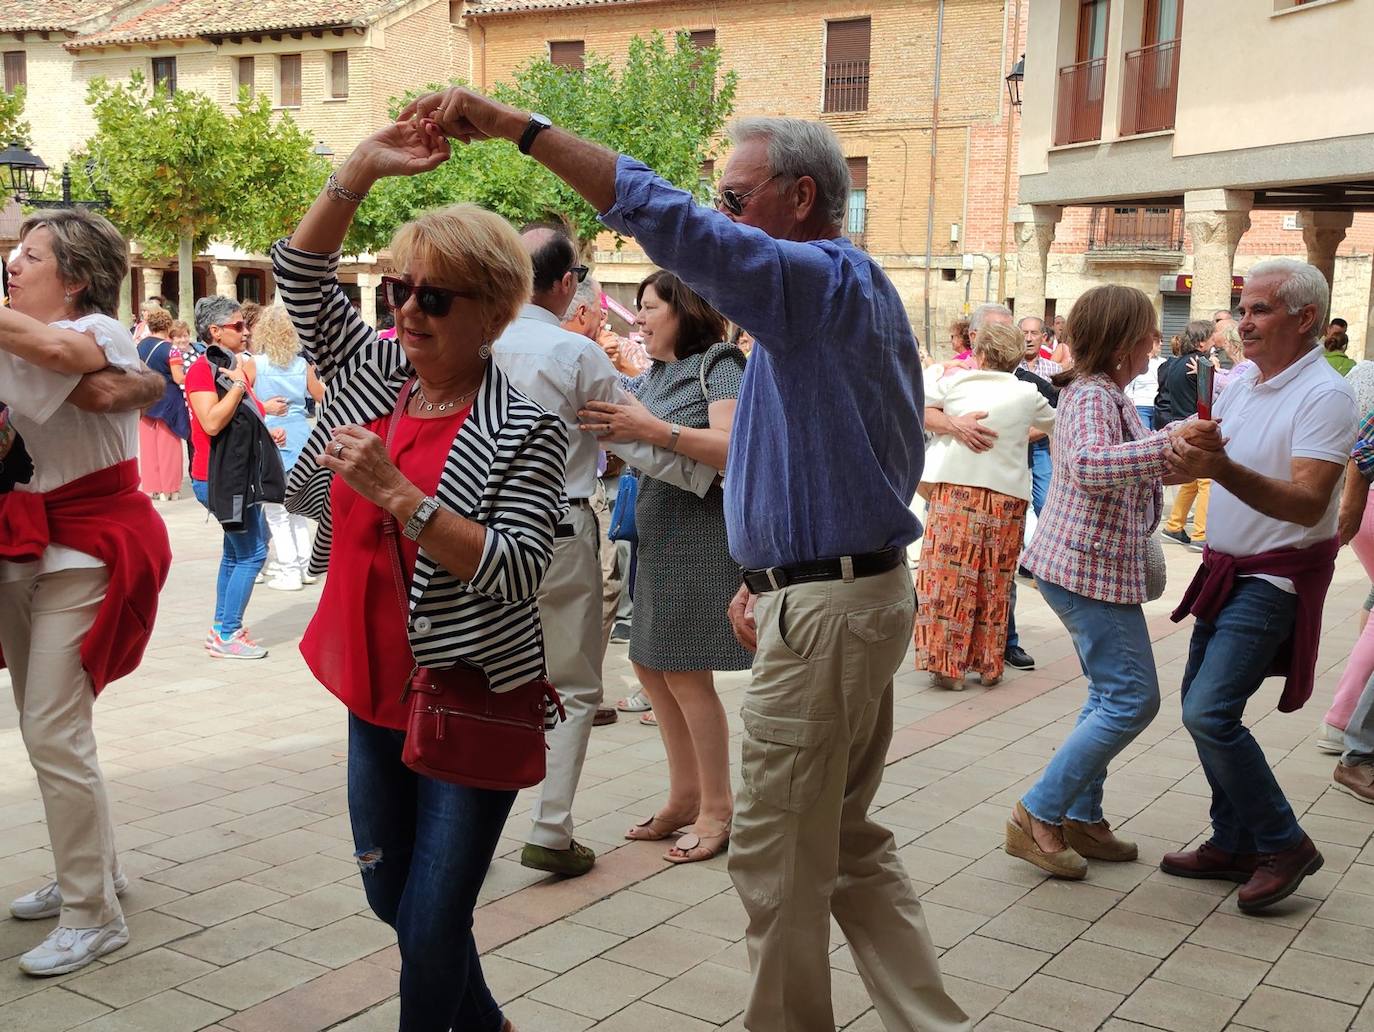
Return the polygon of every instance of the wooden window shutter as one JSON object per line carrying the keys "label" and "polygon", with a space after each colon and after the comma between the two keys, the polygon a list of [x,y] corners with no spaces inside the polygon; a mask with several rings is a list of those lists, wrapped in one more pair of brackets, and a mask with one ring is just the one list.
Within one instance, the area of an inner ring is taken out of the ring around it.
{"label": "wooden window shutter", "polygon": [[301,54],[286,54],[279,57],[279,95],[278,104],[282,107],[299,107],[301,103]]}
{"label": "wooden window shutter", "polygon": [[690,33],[692,45],[700,49],[711,47],[716,44],[716,29],[696,30]]}
{"label": "wooden window shutter", "polygon": [[549,55],[551,63],[556,66],[576,70],[583,70],[585,60],[585,42],[581,40],[549,42]]}
{"label": "wooden window shutter", "polygon": [[3,58],[4,88],[6,93],[13,93],[16,89],[27,86],[26,71],[26,51],[13,51],[4,53]]}
{"label": "wooden window shutter", "polygon": [[861,18],[848,20],[827,22],[826,45],[826,64],[832,64],[842,62],[866,62],[870,60],[871,37],[871,18]]}
{"label": "wooden window shutter", "polygon": [[866,190],[868,185],[868,159],[863,157],[846,158],[851,180],[851,188],[857,190]]}

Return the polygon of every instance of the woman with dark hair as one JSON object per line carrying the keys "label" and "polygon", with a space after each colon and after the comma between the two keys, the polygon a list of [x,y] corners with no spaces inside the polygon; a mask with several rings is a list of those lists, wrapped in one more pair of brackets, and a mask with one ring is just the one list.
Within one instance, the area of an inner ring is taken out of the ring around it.
{"label": "woman with dark hair", "polygon": [[[732,635],[726,610],[739,585],[739,569],[729,556],[721,488],[717,485],[703,498],[641,473],[637,500],[638,560],[629,655],[646,696],[650,698],[667,754],[670,784],[668,799],[659,812],[627,831],[627,839],[661,840],[691,826],[664,857],[675,864],[710,859],[726,848],[733,811],[725,713],[714,687],[713,670],[747,670],[753,658]],[[726,320],[673,274],[661,270],[645,279],[638,288],[638,324],[653,365],[632,387],[638,401],[626,404],[593,402],[581,413],[582,427],[611,442],[642,441],[672,449],[724,472],[730,431],[746,358],[738,348],[725,342]]]}
{"label": "woman with dark hair", "polygon": [[[1181,338],[1179,359],[1160,372],[1161,394],[1167,398],[1167,412],[1171,420],[1185,419],[1197,412],[1197,363],[1210,361],[1213,324],[1205,320],[1194,320],[1188,324]],[[1206,522],[1211,480],[1197,479],[1180,485],[1162,532],[1163,536],[1200,552],[1205,544]],[[1193,512],[1191,536],[1184,530],[1190,508]]]}

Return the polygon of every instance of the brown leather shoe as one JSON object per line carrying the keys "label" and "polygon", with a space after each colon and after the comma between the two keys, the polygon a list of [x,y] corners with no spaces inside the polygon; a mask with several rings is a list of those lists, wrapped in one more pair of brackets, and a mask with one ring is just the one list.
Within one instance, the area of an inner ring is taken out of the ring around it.
{"label": "brown leather shoe", "polygon": [[1305,877],[1320,870],[1325,861],[1310,838],[1305,835],[1296,847],[1277,853],[1260,855],[1255,873],[1240,889],[1238,895],[1238,906],[1243,913],[1255,913],[1275,904],[1293,893]]}
{"label": "brown leather shoe", "polygon": [[1113,862],[1129,862],[1138,859],[1139,852],[1137,844],[1117,837],[1106,820],[1093,824],[1066,819],[1063,824],[1063,832],[1067,844],[1083,857]]}
{"label": "brown leather shoe", "polygon": [[1160,869],[1165,873],[1180,877],[1199,879],[1221,879],[1244,883],[1250,879],[1256,870],[1259,855],[1250,853],[1231,853],[1206,842],[1194,850],[1167,853],[1160,861]]}
{"label": "brown leather shoe", "polygon": [[1032,830],[1031,818],[1019,800],[1014,809],[1014,819],[1007,822],[1004,849],[1008,854],[1026,861],[1055,877],[1072,880],[1081,880],[1087,873],[1087,862],[1070,846],[1053,852],[1044,850],[1035,840]]}
{"label": "brown leather shoe", "polygon": [[598,727],[616,723],[618,720],[618,713],[616,709],[612,707],[598,707],[595,713],[593,721],[593,726]]}
{"label": "brown leather shoe", "polygon": [[1374,804],[1374,763],[1363,763],[1352,767],[1338,762],[1333,775],[1333,782],[1336,788],[1366,803]]}

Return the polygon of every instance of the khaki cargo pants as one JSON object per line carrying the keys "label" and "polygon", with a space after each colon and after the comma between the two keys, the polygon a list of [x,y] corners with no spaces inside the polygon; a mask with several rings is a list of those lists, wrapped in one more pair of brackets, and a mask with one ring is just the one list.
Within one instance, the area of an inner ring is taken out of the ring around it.
{"label": "khaki cargo pants", "polygon": [[893,722],[893,679],[911,640],[915,603],[911,575],[904,565],[879,576],[792,586],[760,596],[755,609],[758,637],[752,684],[744,700],[743,782],[737,798],[729,857],[729,871],[749,915],[747,938],[753,983],[744,1021],[749,1032],[834,1032],[830,988],[829,917],[836,917],[885,1028],[891,1032],[965,1032],[971,1023],[945,991],[918,898],[896,854],[893,836],[867,816],[881,780]]}

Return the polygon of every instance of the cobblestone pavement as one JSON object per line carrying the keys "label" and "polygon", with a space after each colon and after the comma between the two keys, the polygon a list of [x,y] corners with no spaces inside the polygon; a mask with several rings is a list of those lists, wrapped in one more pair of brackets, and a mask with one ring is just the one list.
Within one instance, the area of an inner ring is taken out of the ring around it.
{"label": "cobblestone pavement", "polygon": [[[1085,691],[1067,636],[1032,588],[1022,585],[1018,614],[1022,640],[1040,666],[993,689],[937,694],[909,667],[897,680],[897,730],[879,803],[920,892],[950,990],[985,1030],[1110,1030],[1374,1032],[1374,844],[1369,843],[1374,809],[1329,787],[1334,759],[1315,750],[1314,732],[1356,633],[1355,615],[1369,583],[1347,550],[1328,601],[1316,700],[1299,714],[1277,714],[1278,682],[1269,682],[1251,707],[1251,720],[1306,828],[1325,854],[1326,867],[1266,918],[1241,917],[1230,884],[1170,880],[1154,867],[1161,853],[1199,840],[1207,821],[1207,788],[1179,715],[1177,693],[1189,629],[1168,623],[1163,602],[1149,606],[1165,698],[1158,720],[1121,756],[1108,781],[1108,815],[1141,844],[1141,863],[1093,866],[1085,884],[1052,883],[1000,851],[1007,811],[1070,728]],[[354,863],[345,802],[345,712],[308,674],[295,648],[319,589],[289,595],[259,587],[248,613],[252,631],[272,652],[262,663],[215,662],[203,653],[220,540],[194,500],[163,504],[177,556],[152,646],[141,670],[102,695],[96,721],[124,865],[134,880],[124,900],[133,942],[89,969],[47,981],[22,977],[13,961],[52,925],[0,919],[0,1030],[312,1032],[394,1030],[397,1022],[395,937],[368,913]],[[577,804],[578,836],[601,854],[592,875],[557,883],[518,866],[531,794],[521,794],[483,892],[476,922],[488,980],[521,1032],[738,1029],[747,986],[744,917],[721,860],[680,868],[662,862],[663,844],[625,843],[620,835],[663,800],[666,774],[657,732],[625,719],[595,731]],[[32,888],[51,872],[47,830],[11,708],[0,715],[0,899]],[[836,1021],[853,1030],[882,1029],[837,930],[833,964]],[[626,694],[631,680],[623,646],[613,646],[607,664],[607,698]],[[1195,555],[1169,544],[1172,600],[1195,565]],[[745,675],[726,675],[719,682],[733,730]]]}

